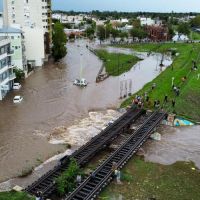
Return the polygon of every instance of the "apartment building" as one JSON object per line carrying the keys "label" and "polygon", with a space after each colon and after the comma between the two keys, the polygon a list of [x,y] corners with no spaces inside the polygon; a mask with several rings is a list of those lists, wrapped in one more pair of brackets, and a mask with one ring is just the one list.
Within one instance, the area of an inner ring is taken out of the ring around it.
{"label": "apartment building", "polygon": [[13,72],[13,67],[11,64],[11,57],[13,53],[11,50],[11,44],[10,40],[6,37],[0,37],[0,100],[1,100],[5,97],[9,90],[11,90],[12,86],[13,86],[14,80],[16,77],[14,73]]}
{"label": "apartment building", "polygon": [[[27,47],[27,51],[31,52],[32,47],[29,49],[31,42],[35,48],[35,43],[38,44],[37,49],[41,48],[44,53],[36,55],[39,56],[36,61],[32,58],[36,56],[29,57],[27,54],[27,61],[33,63],[37,66],[42,66],[45,58],[50,52],[50,47],[52,34],[51,5],[51,0],[5,0],[3,5],[4,9],[4,26],[8,26],[20,28],[24,32],[26,44],[30,44]],[[32,36],[36,33],[35,37],[29,37]],[[37,40],[36,36],[41,39]],[[43,37],[43,39],[40,38]]]}
{"label": "apartment building", "polygon": [[21,70],[24,71],[25,75],[26,76],[28,72],[27,62],[25,54],[25,48],[24,35],[21,29],[19,29],[8,27],[4,27],[0,29],[0,36],[8,37],[10,39],[11,43],[11,50],[13,51],[11,64],[12,66]]}

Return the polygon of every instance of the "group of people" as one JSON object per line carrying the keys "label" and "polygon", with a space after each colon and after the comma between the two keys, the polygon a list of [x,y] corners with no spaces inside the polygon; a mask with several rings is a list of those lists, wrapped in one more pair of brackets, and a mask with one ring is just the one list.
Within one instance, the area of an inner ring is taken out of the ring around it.
{"label": "group of people", "polygon": [[[143,108],[145,103],[146,104],[147,104],[149,108],[151,105],[151,103],[150,98],[147,92],[145,92],[144,97],[139,95],[136,95],[135,98],[134,98],[132,103],[140,108]],[[153,103],[153,107],[156,109],[163,109],[163,105],[167,103],[168,103],[168,96],[167,93],[164,97],[162,105],[161,106],[161,101],[159,100],[154,100]],[[173,89],[177,97],[178,95],[179,97],[180,91],[180,87],[177,87],[173,85]],[[172,99],[171,103],[173,108],[174,108],[176,103],[175,99]],[[153,83],[151,89],[152,92],[156,87],[156,83]],[[184,80],[186,80],[186,77],[184,77]]]}
{"label": "group of people", "polygon": [[142,97],[138,95],[137,94],[134,100],[133,99],[133,104],[137,105],[139,108],[143,108],[144,104],[144,101]]}

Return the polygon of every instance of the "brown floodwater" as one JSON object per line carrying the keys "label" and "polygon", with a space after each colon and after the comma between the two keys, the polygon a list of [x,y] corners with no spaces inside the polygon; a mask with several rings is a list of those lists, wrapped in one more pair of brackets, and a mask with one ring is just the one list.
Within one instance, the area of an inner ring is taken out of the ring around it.
{"label": "brown floodwater", "polygon": [[[110,108],[116,108],[120,102],[119,98],[122,93],[127,93],[127,86],[126,81],[131,79],[132,83],[129,89],[132,93],[136,91],[149,81],[156,77],[160,72],[158,69],[158,56],[154,55],[148,57],[143,54],[144,60],[140,62],[128,72],[118,77],[111,77],[98,84],[95,83],[96,76],[102,64],[100,60],[86,49],[86,41],[81,40],[74,43],[68,43],[68,54],[61,62],[56,64],[52,63],[47,64],[44,68],[36,70],[30,77],[25,80],[22,88],[18,91],[10,93],[0,104],[0,182],[19,175],[23,171],[28,169],[51,157],[56,154],[65,150],[65,146],[60,142],[62,144],[51,144],[52,138],[49,140],[50,133],[57,127],[63,126],[68,127],[74,125],[79,120],[87,117],[90,111],[106,110]],[[82,89],[73,85],[73,80],[81,76],[86,79],[89,83],[88,87]],[[15,106],[12,102],[13,97],[18,94],[25,98],[21,104]],[[171,64],[171,61],[167,60],[167,65]]]}
{"label": "brown floodwater", "polygon": [[177,128],[171,127],[165,127],[161,129],[162,136],[161,141],[148,141],[144,148],[145,149],[145,153],[144,155],[146,160],[149,161],[166,165],[170,165],[178,161],[190,161],[195,163],[196,167],[200,169],[200,126],[192,126],[190,127],[181,127]]}

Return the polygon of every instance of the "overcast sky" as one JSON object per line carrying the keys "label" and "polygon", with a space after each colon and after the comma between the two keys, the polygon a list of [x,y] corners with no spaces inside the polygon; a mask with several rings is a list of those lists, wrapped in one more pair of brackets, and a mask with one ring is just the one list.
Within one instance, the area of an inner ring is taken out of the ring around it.
{"label": "overcast sky", "polygon": [[[102,10],[108,10],[127,11],[133,12],[138,11],[148,11],[165,12],[169,12],[173,11],[178,12],[200,12],[200,0],[52,0],[53,5],[53,9],[65,10],[69,11],[70,10],[81,11]],[[2,0],[0,0],[0,8],[2,11]]]}
{"label": "overcast sky", "polygon": [[174,11],[181,12],[200,12],[200,0],[52,0],[53,4],[53,9],[66,10],[86,11],[97,10],[108,10],[127,11],[147,11],[168,12]]}

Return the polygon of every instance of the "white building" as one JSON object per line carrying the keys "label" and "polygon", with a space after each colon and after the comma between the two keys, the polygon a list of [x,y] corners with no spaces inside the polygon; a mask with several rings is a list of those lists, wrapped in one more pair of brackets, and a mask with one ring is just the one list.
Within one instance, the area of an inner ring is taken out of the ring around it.
{"label": "white building", "polygon": [[59,20],[60,22],[66,24],[64,23],[78,25],[85,20],[84,19],[84,18],[88,18],[88,16],[80,14],[81,15],[69,15],[61,13],[54,13],[53,15],[52,13],[52,18],[55,19]]}
{"label": "white building", "polygon": [[23,27],[24,41],[26,51],[25,53],[27,61],[28,66],[29,68],[37,66],[42,66],[44,62],[45,58],[44,39],[44,33],[42,29],[37,27],[33,28],[27,27]]}
{"label": "white building", "polygon": [[9,39],[5,37],[0,37],[0,100],[1,100],[5,97],[8,92],[12,88],[14,80],[16,77],[14,73],[13,72],[13,67],[11,64],[11,58],[12,52],[10,48],[10,46],[11,44]]}
{"label": "white building", "polygon": [[36,27],[44,29],[45,32],[49,32],[51,29],[51,1],[49,0],[4,0],[4,19],[8,25],[12,26],[12,24],[20,24],[23,28],[23,26]]}
{"label": "white building", "polygon": [[[51,9],[51,0],[4,0],[4,26],[8,26],[21,28],[24,33],[25,37],[25,46],[28,53],[26,54],[27,60],[30,64],[36,64],[33,66],[42,66],[44,62],[45,57],[50,53],[50,47],[52,30]],[[40,54],[34,51],[43,52],[45,53]],[[27,49],[33,49],[30,51]],[[33,60],[34,57],[37,60]],[[33,54],[31,56],[31,51]],[[43,39],[40,38],[43,37]],[[37,58],[36,56],[37,53]]]}
{"label": "white building", "polygon": [[144,25],[150,26],[155,24],[155,20],[151,19],[152,18],[143,17],[139,17],[136,19],[139,19],[141,24],[141,26],[146,26]]}
{"label": "white building", "polygon": [[8,37],[10,39],[11,43],[11,50],[13,51],[11,64],[12,66],[21,70],[24,71],[25,75],[27,75],[27,63],[25,54],[25,50],[24,37],[23,33],[21,29],[11,28],[3,27],[5,28],[0,29],[0,36]]}

